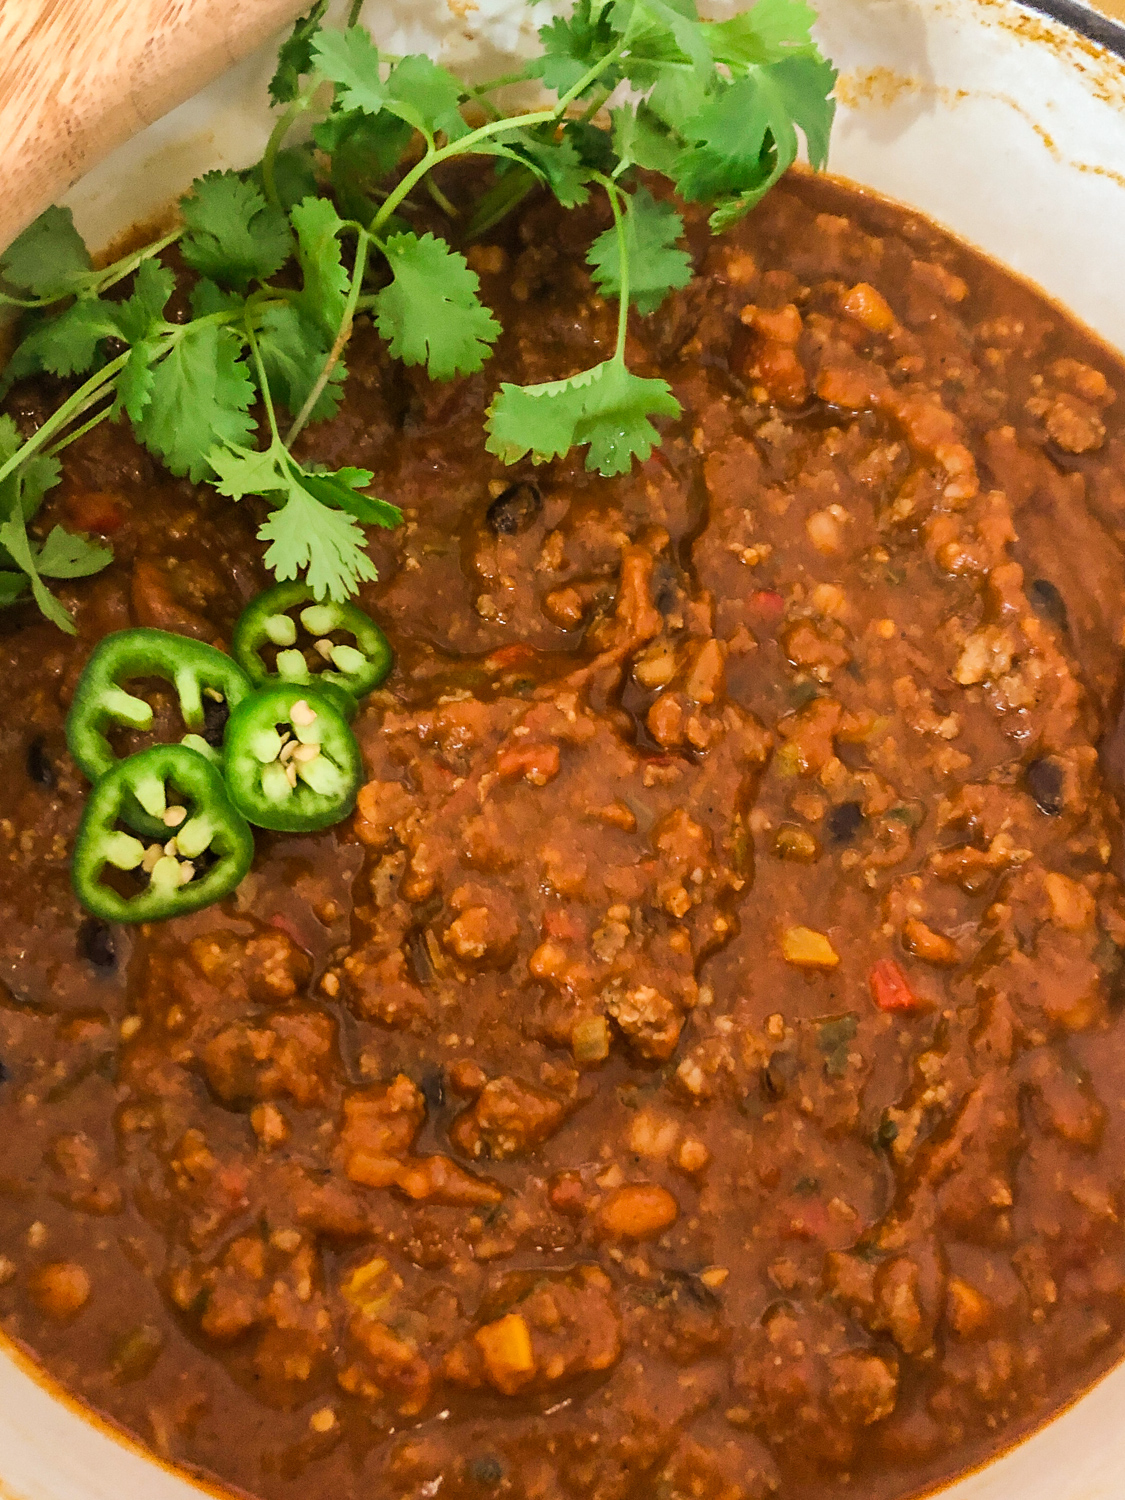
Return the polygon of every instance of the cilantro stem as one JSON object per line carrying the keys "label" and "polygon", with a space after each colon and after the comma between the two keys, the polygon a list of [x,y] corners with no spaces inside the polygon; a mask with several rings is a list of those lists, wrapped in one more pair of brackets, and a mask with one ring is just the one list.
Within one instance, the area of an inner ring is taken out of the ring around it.
{"label": "cilantro stem", "polygon": [[[361,232],[358,238],[351,285],[340,328],[319,375],[315,383],[286,435],[285,446],[289,448],[306,424],[352,334],[356,310],[362,288],[371,236],[366,232]],[[273,419],[271,406],[271,424]]]}
{"label": "cilantro stem", "polygon": [[0,468],[0,484],[34,453],[45,446],[47,442],[100,399],[131,356],[131,349],[116,358],[93,375],[58,408],[21,446]]}
{"label": "cilantro stem", "polygon": [[507,131],[527,129],[537,125],[560,121],[569,107],[599,76],[621,56],[625,49],[625,42],[623,37],[618,45],[587,70],[571,89],[561,96],[554,108],[490,122],[436,151],[431,147],[413,169],[405,175],[379,210],[369,227],[372,235],[376,236],[393,212],[428,172],[443,162],[458,156],[472,154],[477,144]]}
{"label": "cilantro stem", "polygon": [[613,214],[619,259],[619,304],[617,344],[613,359],[624,366],[630,294],[630,272],[628,246],[625,220],[621,207],[621,190],[612,180],[601,173],[594,172],[591,176],[605,188]]}
{"label": "cilantro stem", "polygon": [[272,438],[272,447],[283,447],[276,418],[276,414],[267,376],[258,341],[256,331],[248,319],[243,326],[251,352],[262,398],[266,411]]}
{"label": "cilantro stem", "polygon": [[261,162],[262,184],[268,201],[276,207],[281,206],[276,184],[276,161],[285,138],[294,123],[309,107],[322,81],[320,75],[316,75],[311,83],[303,89],[275,123],[267,142]]}
{"label": "cilantro stem", "polygon": [[363,8],[364,0],[352,0],[346,25],[350,29],[358,24]]}
{"label": "cilantro stem", "polygon": [[98,283],[98,292],[104,292],[117,284],[138,269],[143,262],[156,256],[178,240],[184,233],[183,227],[179,226],[167,234],[103,269],[103,276],[106,271],[112,271],[113,275]]}
{"label": "cilantro stem", "polygon": [[447,217],[451,219],[459,218],[459,212],[431,176],[426,178],[426,187],[432,199]]}
{"label": "cilantro stem", "polygon": [[106,407],[99,411],[79,428],[69,433],[45,451],[47,457],[54,456],[98,426],[110,413],[112,407]]}

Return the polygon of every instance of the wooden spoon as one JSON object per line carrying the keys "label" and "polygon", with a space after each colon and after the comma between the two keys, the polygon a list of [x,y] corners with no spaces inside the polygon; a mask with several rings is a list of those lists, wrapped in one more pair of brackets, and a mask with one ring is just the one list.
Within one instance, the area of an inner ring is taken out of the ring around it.
{"label": "wooden spoon", "polygon": [[32,219],[112,149],[187,98],[246,55],[306,8],[309,0],[0,0],[0,195],[0,247],[7,245]]}

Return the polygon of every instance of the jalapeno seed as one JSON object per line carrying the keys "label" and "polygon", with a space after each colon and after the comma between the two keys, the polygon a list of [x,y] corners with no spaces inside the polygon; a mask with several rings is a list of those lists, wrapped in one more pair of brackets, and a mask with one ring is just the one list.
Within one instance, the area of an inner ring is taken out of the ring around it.
{"label": "jalapeno seed", "polygon": [[266,617],[263,623],[263,629],[266,636],[271,643],[279,647],[290,647],[296,644],[297,636],[297,629],[296,624],[288,614],[276,614]]}

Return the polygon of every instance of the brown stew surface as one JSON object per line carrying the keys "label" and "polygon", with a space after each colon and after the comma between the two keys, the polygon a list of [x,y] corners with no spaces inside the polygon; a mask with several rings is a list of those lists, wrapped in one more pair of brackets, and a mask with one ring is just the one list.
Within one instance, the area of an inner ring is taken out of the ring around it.
{"label": "brown stew surface", "polygon": [[[367,464],[408,523],[370,540],[382,577],[361,599],[391,636],[397,668],[357,721],[367,779],[351,824],[319,837],[259,839],[255,869],[229,906],[138,932],[105,929],[76,907],[66,865],[85,785],[64,751],[63,716],[93,641],[133,622],[226,643],[234,617],[265,582],[252,509],[167,477],[122,431],[104,426],[74,447],[47,520],[115,532],[116,564],[70,589],[79,639],[9,613],[0,647],[0,1321],[66,1385],[170,1459],[272,1500],[440,1499],[899,1500],[994,1454],[1078,1393],[1121,1355],[1125,1333],[1125,912],[1116,806],[1098,759],[1119,707],[1125,595],[1125,368],[1036,293],[913,215],[836,184],[793,175],[734,235],[714,243],[697,215],[690,232],[703,278],[633,330],[635,368],[670,378],[686,412],[647,465],[609,482],[573,464],[507,471],[483,452],[482,415],[498,379],[541,380],[583,367],[612,347],[614,311],[594,295],[581,258],[598,222],[539,204],[469,256],[510,331],[483,375],[440,388],[385,361],[370,327],[359,331],[345,408],[305,449],[329,463]],[[29,431],[46,396],[24,388],[12,408]]]}

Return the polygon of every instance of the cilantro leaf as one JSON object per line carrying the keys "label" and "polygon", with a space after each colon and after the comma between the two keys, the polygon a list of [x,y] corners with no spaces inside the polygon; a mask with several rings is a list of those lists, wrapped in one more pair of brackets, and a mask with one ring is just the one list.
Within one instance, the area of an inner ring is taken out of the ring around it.
{"label": "cilantro leaf", "polygon": [[[318,378],[331,348],[318,324],[313,322],[301,308],[288,304],[266,309],[262,316],[257,337],[271,396],[282,403],[293,416],[300,411]],[[338,359],[310,414],[311,420],[326,420],[338,411],[347,369],[342,359]]]}
{"label": "cilantro leaf", "polygon": [[313,64],[312,44],[320,29],[321,22],[327,8],[328,0],[317,0],[310,10],[297,20],[290,35],[279,49],[277,68],[269,84],[269,96],[274,106],[290,103],[297,98],[300,90],[300,78],[311,71]]}
{"label": "cilantro leaf", "polygon": [[[0,484],[0,514],[6,518],[19,510],[26,521],[30,521],[39,510],[46,492],[58,484],[61,477],[61,466],[57,458],[37,453],[28,458]],[[0,463],[6,463],[15,457],[24,443],[12,417],[5,414],[0,417]]]}
{"label": "cilantro leaf", "polygon": [[297,257],[303,276],[301,308],[321,329],[328,341],[325,351],[330,347],[343,320],[350,277],[344,267],[338,235],[345,225],[333,205],[328,199],[308,198],[293,208],[290,215],[297,237]]}
{"label": "cilantro leaf", "polygon": [[387,108],[431,139],[441,131],[452,141],[468,133],[468,128],[460,113],[460,104],[465,95],[462,85],[447,71],[424,54],[413,54],[404,58],[394,67],[387,81]]}
{"label": "cilantro leaf", "polygon": [[239,316],[245,308],[246,299],[239,294],[220,287],[214,282],[202,277],[189,291],[189,300],[194,318],[206,318],[217,313],[232,313]]}
{"label": "cilantro leaf", "polygon": [[26,592],[28,585],[28,579],[26,575],[20,572],[0,571],[0,607],[6,607],[18,601]]}
{"label": "cilantro leaf", "polygon": [[[540,77],[547,88],[562,96],[575,86],[597,61],[615,46],[619,35],[612,20],[613,0],[578,0],[571,17],[558,17],[540,29],[538,34],[545,56],[534,65],[534,75]],[[609,88],[616,85],[622,75],[620,67],[612,66],[590,88]]]}
{"label": "cilantro leaf", "polygon": [[780,61],[798,49],[815,49],[810,32],[818,14],[803,0],[757,0],[753,7],[723,22],[704,22],[703,29],[710,49],[716,61],[734,68]]}
{"label": "cilantro leaf", "polygon": [[611,111],[614,148],[619,158],[618,175],[631,166],[638,166],[671,177],[682,145],[647,107],[627,104]]}
{"label": "cilantro leaf", "polygon": [[337,102],[343,111],[357,110],[376,116],[386,107],[389,95],[381,77],[379,51],[366,30],[358,25],[342,31],[319,32],[313,43],[313,60],[327,78],[337,85]]}
{"label": "cilantro leaf", "polygon": [[[46,587],[41,578],[36,557],[27,534],[23,516],[18,511],[0,525],[0,545],[26,577],[36,603],[44,616],[65,632],[72,635],[76,633],[76,627],[70,614]],[[19,589],[12,597],[18,597]]]}
{"label": "cilantro leaf", "polygon": [[624,66],[630,82],[642,90],[649,90],[648,106],[667,124],[675,129],[701,107],[717,78],[714,61],[693,0],[616,0],[614,22],[624,33],[628,49]]}
{"label": "cilantro leaf", "polygon": [[395,279],[375,297],[374,307],[379,334],[387,341],[392,355],[408,364],[425,364],[432,379],[445,380],[480,370],[501,327],[479,299],[479,280],[463,256],[429,233],[421,237],[406,232],[389,238],[383,247]]}
{"label": "cilantro leaf", "polygon": [[256,187],[233,172],[214,171],[195,181],[191,194],[181,199],[181,208],[188,231],[180,243],[182,257],[190,267],[222,284],[245,291],[252,279],[264,280],[276,273],[291,253],[291,240],[285,214],[278,208],[268,204]]}
{"label": "cilantro leaf", "polygon": [[131,295],[113,309],[120,337],[129,344],[150,336],[164,321],[163,315],[165,307],[175,288],[174,273],[154,259],[143,261],[135,275]]}
{"label": "cilantro leaf", "polygon": [[366,195],[365,188],[378,182],[396,167],[414,138],[414,128],[397,116],[384,112],[374,117],[359,110],[345,111],[334,110],[312,130],[316,145],[331,156],[330,179],[338,201],[346,214],[368,223],[376,210],[376,203]]}
{"label": "cilantro leaf", "polygon": [[571,137],[564,136],[561,141],[545,140],[530,133],[521,131],[509,137],[509,147],[497,146],[490,149],[526,163],[547,185],[564,208],[574,208],[588,202],[589,190],[587,186],[588,170]]}
{"label": "cilantro leaf", "polygon": [[237,500],[249,494],[272,496],[280,502],[258,531],[259,538],[270,543],[264,560],[280,580],[297,577],[304,570],[317,597],[346,598],[361,580],[377,578],[377,572],[366,553],[364,536],[353,515],[385,527],[401,523],[401,512],[395,507],[358,493],[373,477],[369,470],[344,468],[332,473],[309,474],[278,443],[261,453],[234,445],[216,448],[211,457],[217,492]]}
{"label": "cilantro leaf", "polygon": [[255,390],[242,360],[240,342],[230,330],[211,323],[189,323],[153,371],[151,398],[134,426],[138,437],[176,475],[187,475],[197,483],[208,473],[208,454],[217,442],[237,444],[246,440],[254,425],[248,414]]}
{"label": "cilantro leaf", "polygon": [[619,163],[611,131],[580,120],[571,120],[564,125],[563,137],[573,145],[583,165],[606,175],[611,175],[617,170]]}
{"label": "cilantro leaf", "polygon": [[[684,233],[683,219],[670,204],[656,201],[643,185],[629,199],[624,223],[630,282],[630,302],[644,316],[656,310],[672,290],[686,286],[692,278],[692,262],[687,252],[675,246]],[[616,297],[620,294],[620,253],[616,230],[612,226],[596,239],[588,252],[587,260],[594,268],[593,279],[604,295]]]}
{"label": "cilantro leaf", "polygon": [[836,111],[836,102],[832,95],[839,72],[816,51],[812,54],[792,57],[776,64],[773,69],[780,89],[790,108],[795,122],[805,136],[810,164],[818,172],[827,166],[831,133]]}
{"label": "cilantro leaf", "polygon": [[173,273],[152,259],[143,263],[135,275],[133,295],[114,309],[121,337],[131,345],[129,357],[118,378],[113,412],[115,416],[123,409],[133,421],[139,420],[151,396],[153,380],[153,367],[163,350],[159,335],[169,327],[162,314],[176,284]]}
{"label": "cilantro leaf", "polygon": [[62,377],[84,373],[94,368],[100,342],[118,332],[114,306],[97,298],[88,297],[78,299],[58,313],[41,316],[31,324],[29,331],[12,356],[6,375],[8,382],[43,371]]}
{"label": "cilantro leaf", "polygon": [[346,466],[333,473],[305,473],[302,480],[303,487],[324,504],[344,511],[364,523],[391,529],[401,524],[403,516],[399,508],[381,499],[364,495],[361,491],[372,483],[374,476],[371,471]]}
{"label": "cilantro leaf", "polygon": [[[305,144],[285,148],[278,152],[273,164],[274,185],[281,208],[287,211],[305,198],[317,194],[318,182],[311,145]],[[261,162],[244,173],[245,178],[264,194],[264,179]]]}
{"label": "cilantro leaf", "polygon": [[0,256],[0,269],[7,282],[35,296],[60,297],[77,290],[88,282],[92,264],[86,245],[74,225],[71,210],[53,205],[43,212]]}
{"label": "cilantro leaf", "polygon": [[820,57],[796,56],[768,66],[753,66],[710,101],[684,128],[684,135],[695,144],[684,150],[675,167],[677,189],[688,200],[709,200],[725,194],[738,194],[741,212],[754,205],[796,159],[798,152],[797,126],[805,132],[811,164],[819,170],[825,163],[835,105],[828,95],[835,82],[835,70]]}
{"label": "cilantro leaf", "polygon": [[113,557],[112,548],[94,542],[83,536],[65,531],[61,526],[56,525],[50,532],[39,550],[36,560],[38,570],[43,576],[64,579],[90,576],[106,567]]}
{"label": "cilantro leaf", "polygon": [[214,447],[209,456],[210,466],[213,471],[211,483],[219,494],[237,501],[248,495],[263,495],[282,490],[287,482],[287,470],[284,464],[279,472],[276,452],[272,447],[261,451],[249,449],[240,444],[228,444]]}
{"label": "cilantro leaf", "polygon": [[286,500],[262,524],[258,532],[259,539],[270,544],[263,560],[281,581],[306,575],[308,584],[318,598],[345,599],[353,592],[360,581],[376,579],[377,572],[365,550],[365,540],[359,524],[344,512],[326,507],[294,478],[286,487]]}
{"label": "cilantro leaf", "polygon": [[633,373],[616,357],[568,379],[525,387],[504,383],[488,412],[486,448],[510,465],[530,452],[536,464],[565,455],[572,447],[589,445],[586,467],[608,476],[626,472],[635,457],[646,460],[660,437],[648,418],[657,415],[678,417],[683,409],[665,380],[641,378]]}

